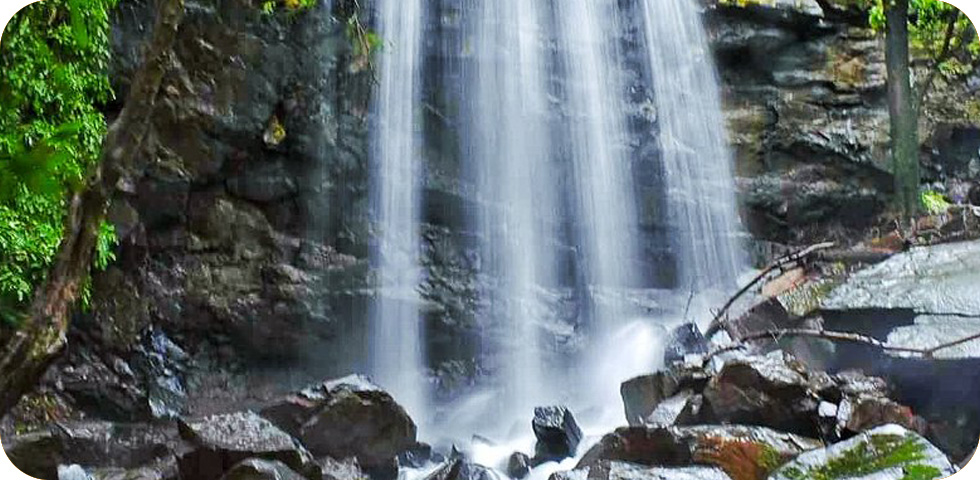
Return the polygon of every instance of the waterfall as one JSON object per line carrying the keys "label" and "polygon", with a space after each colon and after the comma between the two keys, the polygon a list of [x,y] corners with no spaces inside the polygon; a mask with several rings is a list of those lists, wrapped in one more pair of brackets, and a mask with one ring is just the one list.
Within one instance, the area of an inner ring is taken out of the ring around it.
{"label": "waterfall", "polygon": [[643,0],[650,73],[652,78],[659,130],[659,142],[666,179],[668,206],[671,216],[672,248],[678,256],[681,287],[687,288],[703,288],[712,284],[732,286],[746,264],[738,241],[739,228],[736,213],[732,164],[722,112],[717,74],[695,0]]}
{"label": "waterfall", "polygon": [[550,146],[544,61],[545,43],[540,27],[542,15],[539,2],[483,1],[474,9],[471,30],[474,53],[474,67],[463,97],[465,158],[474,164],[478,196],[482,204],[477,219],[486,271],[499,283],[483,293],[492,299],[494,313],[503,323],[503,332],[514,337],[501,342],[505,351],[500,352],[502,389],[509,414],[529,410],[542,399],[542,360],[540,353],[537,287],[554,283],[555,255],[547,242],[553,235],[548,226],[553,219],[554,186],[549,168]]}
{"label": "waterfall", "polygon": [[[533,406],[564,401],[608,423],[622,423],[618,385],[629,376],[654,370],[662,357],[658,344],[667,325],[683,316],[690,290],[732,285],[743,265],[729,151],[727,147],[716,74],[695,0],[440,0],[422,5],[422,0],[380,0],[376,26],[386,45],[377,60],[379,83],[373,108],[372,191],[378,231],[373,255],[381,289],[371,309],[372,374],[421,422],[467,435],[478,429],[509,431],[503,420],[524,426]],[[421,294],[442,271],[423,272],[420,243],[423,218],[439,227],[465,231],[447,243],[478,258],[471,274],[479,299],[472,311],[481,318],[466,327],[480,336],[476,362],[490,378],[473,378],[473,391],[439,413],[445,419],[424,418],[436,405],[425,377],[428,368]],[[664,225],[676,279],[673,290],[654,289],[649,269],[660,265],[644,253],[659,249],[648,230]],[[423,186],[443,196],[428,205],[445,205],[458,194],[462,219],[450,220],[455,213],[424,211]],[[640,206],[636,192],[662,181],[666,205]],[[571,299],[573,313],[556,321],[554,299]],[[636,120],[640,101],[656,110],[653,120]],[[663,175],[641,186],[641,171]],[[641,216],[659,224],[641,227]]]}
{"label": "waterfall", "polygon": [[422,40],[423,19],[422,0],[387,0],[379,3],[378,29],[385,40],[384,54],[379,57],[379,83],[373,105],[375,123],[371,149],[372,165],[371,188],[377,232],[373,255],[381,288],[371,307],[371,371],[376,380],[391,392],[415,419],[420,419],[428,410],[422,320],[419,309],[420,299],[417,290],[420,280],[420,204],[419,183],[421,167],[420,129],[416,113],[419,107],[421,75],[418,67]]}
{"label": "waterfall", "polygon": [[565,77],[563,129],[567,146],[566,154],[572,168],[574,222],[579,253],[581,292],[586,308],[581,310],[589,325],[591,346],[580,360],[578,387],[583,393],[577,401],[587,408],[618,402],[618,384],[627,376],[638,372],[621,371],[620,367],[628,364],[615,357],[614,334],[628,322],[628,304],[623,293],[629,288],[637,286],[637,222],[633,185],[626,150],[627,140],[620,53],[615,41],[621,28],[616,11],[617,2],[612,0],[569,0],[555,2],[556,35],[559,48],[559,73]]}

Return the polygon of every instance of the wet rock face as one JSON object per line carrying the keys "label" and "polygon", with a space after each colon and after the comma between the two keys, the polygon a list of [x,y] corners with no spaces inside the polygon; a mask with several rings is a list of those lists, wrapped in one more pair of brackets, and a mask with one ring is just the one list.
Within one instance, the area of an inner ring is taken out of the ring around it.
{"label": "wet rock face", "polygon": [[261,414],[288,432],[298,437],[314,455],[341,458],[356,457],[361,468],[374,477],[392,477],[397,474],[396,456],[416,446],[416,426],[406,412],[389,394],[370,382],[366,377],[353,375],[310,387],[286,398],[262,410]]}
{"label": "wet rock face", "polygon": [[533,463],[538,464],[549,461],[558,461],[574,455],[577,447],[583,435],[570,410],[563,406],[535,407],[532,428],[537,439]]}
{"label": "wet rock face", "polygon": [[[759,238],[793,243],[805,238],[839,236],[838,230],[865,229],[872,217],[884,208],[891,182],[887,160],[887,144],[888,116],[885,98],[884,41],[867,27],[867,13],[827,2],[749,2],[746,6],[712,0],[706,2],[705,19],[722,83],[729,134],[736,158],[739,196],[744,205],[743,217],[749,230]],[[922,156],[928,180],[948,184],[957,180],[976,181],[976,174],[969,172],[969,161],[976,157],[976,136],[955,126],[969,122],[961,112],[949,112],[950,98],[969,98],[970,92],[955,91],[946,99],[937,94],[925,107]]]}
{"label": "wet rock face", "polygon": [[179,425],[181,437],[191,444],[191,448],[180,456],[178,461],[182,478],[192,480],[217,480],[239,462],[252,458],[281,462],[293,470],[304,473],[305,477],[314,480],[319,479],[320,471],[309,453],[299,442],[267,420],[252,412],[240,412],[231,414],[217,415],[196,420],[181,420]]}

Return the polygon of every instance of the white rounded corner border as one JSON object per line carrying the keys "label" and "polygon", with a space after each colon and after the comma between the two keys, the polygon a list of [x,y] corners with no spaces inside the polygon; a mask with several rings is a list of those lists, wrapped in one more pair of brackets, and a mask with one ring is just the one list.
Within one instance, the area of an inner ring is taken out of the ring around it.
{"label": "white rounded corner border", "polygon": [[[39,0],[0,0],[0,26],[5,27],[14,14],[25,6]],[[12,464],[2,449],[0,449],[0,478],[7,480],[37,480],[23,473]],[[943,0],[961,10],[976,26],[980,25],[980,0]],[[980,462],[975,455],[968,464],[957,473],[947,478],[957,480],[965,480],[980,479]],[[978,446],[980,446],[980,438],[978,438]],[[58,480],[56,479],[42,479],[46,480]]]}

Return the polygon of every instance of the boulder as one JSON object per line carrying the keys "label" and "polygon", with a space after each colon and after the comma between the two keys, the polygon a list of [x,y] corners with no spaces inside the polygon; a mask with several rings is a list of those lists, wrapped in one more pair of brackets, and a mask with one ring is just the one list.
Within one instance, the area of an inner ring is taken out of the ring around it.
{"label": "boulder", "polygon": [[697,325],[693,323],[685,323],[673,329],[669,334],[665,342],[664,361],[664,365],[670,365],[676,362],[683,361],[687,355],[708,353],[708,343]]}
{"label": "boulder", "polygon": [[675,366],[666,370],[647,375],[639,376],[626,381],[621,386],[621,394],[624,404],[626,419],[630,425],[639,425],[647,422],[650,416],[662,402],[684,390],[701,391],[708,380],[708,374],[700,369],[679,366]]}
{"label": "boulder", "polygon": [[193,446],[178,459],[181,476],[183,480],[217,480],[239,462],[253,458],[281,462],[311,480],[320,480],[320,470],[307,450],[295,439],[269,421],[250,411],[212,416],[195,420],[181,420],[179,426],[181,436]]}
{"label": "boulder", "polygon": [[317,461],[320,467],[322,474],[322,480],[367,480],[368,478],[360,468],[355,459],[348,459],[343,461],[339,461],[329,457],[325,457]]}
{"label": "boulder", "polygon": [[575,469],[594,467],[604,461],[620,461],[650,466],[683,467],[698,463],[704,463],[703,456],[715,449],[720,442],[746,442],[761,446],[775,455],[790,458],[804,451],[821,447],[822,442],[792,434],[776,431],[768,428],[737,425],[705,425],[684,427],[664,427],[646,426],[622,427],[605,436],[582,457]]}
{"label": "boulder", "polygon": [[526,454],[519,452],[515,452],[509,457],[506,472],[509,477],[515,479],[521,479],[527,476],[530,471],[531,465],[531,459]]}
{"label": "boulder", "polygon": [[459,455],[446,461],[430,474],[423,479],[426,480],[497,480],[497,475],[491,470],[483,466],[468,462]]}
{"label": "boulder", "polygon": [[717,422],[766,426],[807,436],[819,435],[816,419],[820,398],[809,388],[805,370],[795,359],[779,350],[768,355],[728,361],[704,388],[703,395],[713,417]]}
{"label": "boulder", "polygon": [[392,477],[397,473],[396,456],[416,446],[416,426],[405,410],[386,392],[363,376],[353,375],[312,386],[289,396],[262,410],[261,414],[284,430],[296,436],[316,456],[329,456],[335,458],[356,457],[360,467],[373,476]]}
{"label": "boulder", "polygon": [[67,465],[59,465],[57,469],[57,480],[178,480],[179,476],[175,459],[172,457],[144,466],[133,468],[104,467],[85,468],[77,464]]}
{"label": "boulder", "polygon": [[304,480],[304,477],[292,470],[284,463],[275,460],[247,459],[233,466],[222,478],[224,480]]}
{"label": "boulder", "polygon": [[533,463],[538,464],[550,461],[559,461],[568,457],[574,456],[577,447],[583,435],[570,410],[562,406],[535,407],[532,428],[537,439]]}
{"label": "boulder", "polygon": [[3,449],[14,465],[23,472],[34,477],[49,479],[58,477],[59,465],[69,466],[75,464],[87,467],[107,467],[130,469],[171,456],[183,448],[173,425],[120,425],[108,422],[84,422],[60,422],[40,431],[19,435],[3,435]]}
{"label": "boulder", "polygon": [[927,479],[942,478],[953,474],[955,469],[943,453],[919,435],[897,425],[885,425],[862,433],[850,439],[826,447],[803,453],[774,472],[770,480],[795,480],[803,478],[873,478],[877,480]]}
{"label": "boulder", "polygon": [[399,466],[415,468],[420,468],[430,461],[433,455],[432,447],[430,445],[420,442],[398,454],[397,458]]}

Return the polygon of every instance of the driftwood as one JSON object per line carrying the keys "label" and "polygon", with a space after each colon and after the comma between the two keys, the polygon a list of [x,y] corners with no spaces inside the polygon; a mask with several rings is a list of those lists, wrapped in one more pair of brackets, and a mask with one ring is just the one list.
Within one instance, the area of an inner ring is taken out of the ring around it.
{"label": "driftwood", "polygon": [[705,332],[705,336],[709,338],[716,334],[720,329],[724,327],[727,320],[727,314],[732,305],[745,294],[774,272],[783,270],[790,266],[798,266],[805,262],[812,256],[818,252],[832,248],[835,244],[831,242],[827,242],[809,246],[801,250],[788,254],[777,259],[764,269],[747,284],[738,291],[717,311]]}
{"label": "driftwood", "polygon": [[63,239],[46,279],[35,292],[24,326],[15,333],[0,352],[0,418],[9,412],[23,396],[34,388],[47,368],[64,348],[71,314],[77,302],[82,285],[90,272],[100,224],[104,220],[113,191],[119,183],[138,173],[136,159],[150,126],[150,119],[163,78],[171,62],[171,52],[184,11],[183,0],[160,0],[156,22],[143,65],[134,78],[123,109],[107,132],[99,165],[84,190],[73,195],[69,202]]}

